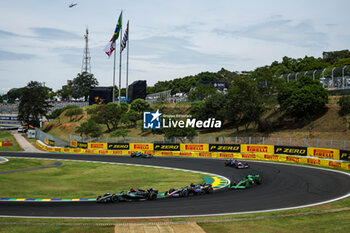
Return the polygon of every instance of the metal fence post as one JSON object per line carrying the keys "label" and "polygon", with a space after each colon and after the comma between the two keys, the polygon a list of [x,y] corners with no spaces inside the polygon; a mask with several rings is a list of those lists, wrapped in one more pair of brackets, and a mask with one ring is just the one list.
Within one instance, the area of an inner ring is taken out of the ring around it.
{"label": "metal fence post", "polygon": [[292,146],[292,138],[290,138],[290,146]]}
{"label": "metal fence post", "polygon": [[235,144],[237,144],[237,136],[235,136]]}
{"label": "metal fence post", "polygon": [[304,147],[306,147],[306,139],[304,137]]}
{"label": "metal fence post", "polygon": [[279,145],[279,136],[277,139],[277,145]]}
{"label": "metal fence post", "polygon": [[262,139],[262,144],[265,145],[264,140],[264,136]]}
{"label": "metal fence post", "polygon": [[249,137],[249,143],[247,144],[251,144],[251,137]]}

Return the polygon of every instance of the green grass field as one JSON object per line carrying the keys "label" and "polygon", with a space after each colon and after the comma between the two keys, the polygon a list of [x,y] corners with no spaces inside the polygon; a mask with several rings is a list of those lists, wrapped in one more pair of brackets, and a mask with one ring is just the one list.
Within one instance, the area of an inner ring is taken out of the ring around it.
{"label": "green grass field", "polygon": [[[145,189],[153,187],[157,189],[161,192],[169,189],[188,185],[192,182],[199,183],[204,181],[203,175],[188,172],[168,170],[164,169],[120,165],[108,164],[102,164],[83,162],[76,162],[60,161],[63,163],[60,167],[6,174],[0,174],[0,197],[5,198],[93,198],[106,192],[118,192],[132,188],[136,188]],[[0,172],[19,169],[24,169],[49,165],[55,162],[54,160],[36,160],[9,158],[9,162],[0,165]]]}
{"label": "green grass field", "polygon": [[0,131],[0,141],[6,141],[10,140],[12,144],[12,146],[4,146],[0,147],[0,151],[22,151],[21,147],[19,145],[13,136],[9,131]]}

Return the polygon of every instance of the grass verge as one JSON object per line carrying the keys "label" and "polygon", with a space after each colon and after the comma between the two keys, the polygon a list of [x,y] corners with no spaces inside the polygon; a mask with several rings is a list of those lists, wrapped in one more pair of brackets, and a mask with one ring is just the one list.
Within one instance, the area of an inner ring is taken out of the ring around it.
{"label": "grass verge", "polygon": [[[119,192],[123,190],[127,190],[133,187],[136,188],[146,189],[152,187],[156,188],[160,191],[165,191],[171,188],[175,188],[189,185],[191,182],[196,183],[204,182],[204,175],[181,171],[176,171],[157,168],[141,167],[110,164],[103,164],[84,162],[75,162],[61,161],[62,165],[55,168],[51,168],[7,174],[0,174],[0,197],[5,198],[93,198],[106,192]],[[54,160],[36,160],[9,158],[9,162],[5,163],[0,166],[0,172],[5,171],[30,168],[44,166],[54,163]]]}
{"label": "grass verge", "polygon": [[2,146],[0,147],[0,151],[22,151],[21,147],[19,145],[12,134],[8,131],[0,131],[0,141],[6,141],[10,140],[12,144],[12,146]]}

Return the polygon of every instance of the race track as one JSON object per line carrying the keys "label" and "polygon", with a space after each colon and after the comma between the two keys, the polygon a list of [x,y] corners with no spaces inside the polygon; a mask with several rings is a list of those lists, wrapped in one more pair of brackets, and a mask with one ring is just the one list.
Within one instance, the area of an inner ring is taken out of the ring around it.
{"label": "race track", "polygon": [[[212,194],[183,198],[166,198],[153,201],[125,202],[114,204],[99,204],[92,202],[16,202],[0,201],[0,216],[71,217],[83,217],[87,218],[102,217],[112,218],[186,216],[237,213],[289,208],[319,203],[343,197],[350,194],[350,176],[345,174],[324,169],[256,161],[248,161],[251,168],[242,170],[224,166],[224,160],[214,159],[170,157],[155,157],[151,159],[141,159],[124,156],[116,156],[46,153],[0,152],[0,156],[9,157],[13,156],[26,157],[67,159],[142,164],[187,169],[218,174],[233,180],[238,180],[249,173],[262,175],[263,184],[244,190],[221,190]],[[111,186],[111,191],[115,190]]]}

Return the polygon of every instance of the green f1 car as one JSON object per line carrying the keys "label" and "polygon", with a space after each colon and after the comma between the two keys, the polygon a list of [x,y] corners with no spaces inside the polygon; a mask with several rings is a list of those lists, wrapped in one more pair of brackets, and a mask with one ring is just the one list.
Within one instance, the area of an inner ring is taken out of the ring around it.
{"label": "green f1 car", "polygon": [[248,175],[248,176],[240,181],[236,184],[237,183],[231,183],[228,187],[228,188],[235,189],[245,189],[250,188],[253,184],[257,184],[258,185],[262,183],[262,179],[260,175]]}

